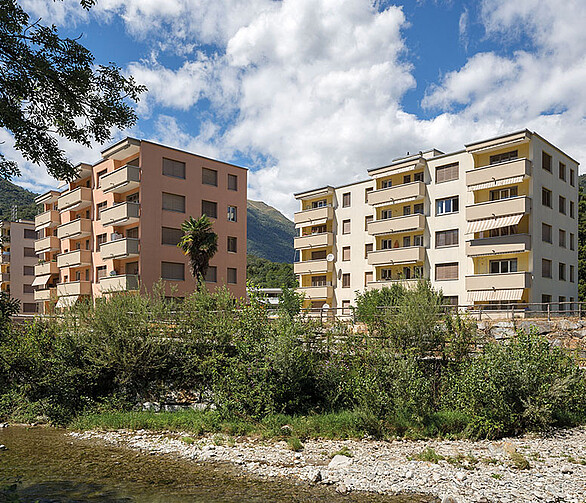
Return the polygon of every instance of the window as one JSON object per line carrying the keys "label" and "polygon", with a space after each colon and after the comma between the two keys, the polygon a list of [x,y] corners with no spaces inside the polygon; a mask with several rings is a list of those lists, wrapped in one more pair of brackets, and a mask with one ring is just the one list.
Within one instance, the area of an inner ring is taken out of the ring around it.
{"label": "window", "polygon": [[542,294],[542,309],[543,311],[547,311],[548,310],[548,306],[552,301],[552,296],[548,294]]}
{"label": "window", "polygon": [[206,273],[204,278],[206,282],[215,283],[217,282],[217,267],[215,266],[208,266]]}
{"label": "window", "polygon": [[29,294],[34,293],[34,290],[31,284],[23,284],[23,293],[25,294]]}
{"label": "window", "polygon": [[570,233],[569,238],[569,246],[570,250],[574,250],[575,249],[574,238],[575,240],[575,235],[572,233]]}
{"label": "window", "polygon": [[107,276],[107,266],[103,265],[105,266],[98,266],[96,269],[96,277],[98,280],[102,278]]}
{"label": "window", "polygon": [[342,261],[350,261],[350,250],[351,250],[349,246],[347,246],[342,248]]}
{"label": "window", "polygon": [[373,216],[371,215],[365,217],[365,230],[369,229],[368,228],[368,224],[373,221]]}
{"label": "window", "polygon": [[23,303],[22,305],[22,309],[23,313],[33,313],[37,312],[37,304],[35,303]]}
{"label": "window", "polygon": [[237,284],[237,269],[228,267],[227,270],[227,283],[230,284]]}
{"label": "window", "polygon": [[161,278],[165,280],[183,281],[185,278],[185,264],[183,263],[165,262],[161,262]]}
{"label": "window", "polygon": [[551,208],[552,206],[552,193],[549,189],[543,188],[542,189],[542,205]]}
{"label": "window", "polygon": [[381,188],[383,189],[392,187],[392,183],[391,179],[386,179],[388,180],[382,180],[381,184]]}
{"label": "window", "polygon": [[392,210],[381,210],[381,212],[380,217],[381,215],[381,220],[389,219],[392,218]]}
{"label": "window", "polygon": [[37,239],[37,234],[35,230],[31,229],[24,229],[24,238],[27,239]]}
{"label": "window", "polygon": [[509,187],[511,188],[499,189],[490,191],[490,200],[492,201],[506,199],[514,197],[517,197],[518,193],[518,187]]}
{"label": "window", "polygon": [[414,238],[414,246],[423,246],[423,236],[422,234],[420,235],[415,235]]}
{"label": "window", "polygon": [[210,201],[202,200],[201,213],[207,215],[208,217],[216,219],[217,217],[217,203],[215,202]]}
{"label": "window", "polygon": [[185,196],[168,193],[162,192],[162,209],[164,210],[185,213]]}
{"label": "window", "polygon": [[442,303],[445,306],[458,306],[458,296],[443,296]]}
{"label": "window", "polygon": [[504,274],[508,273],[517,272],[517,259],[493,260],[489,261],[489,266],[490,274]]}
{"label": "window", "polygon": [[551,278],[552,276],[552,261],[546,258],[542,259],[542,277],[547,278]]}
{"label": "window", "polygon": [[365,258],[367,258],[369,253],[373,251],[373,244],[371,243],[367,244],[365,244]]}
{"label": "window", "polygon": [[373,282],[373,272],[369,271],[371,272],[365,272],[365,277],[364,282],[366,287],[368,283]]}
{"label": "window", "polygon": [[101,202],[96,205],[96,209],[97,219],[100,220],[101,218],[101,212],[105,209],[107,208],[107,202],[103,201],[105,202]]}
{"label": "window", "polygon": [[368,197],[369,193],[373,191],[373,188],[366,188],[365,191],[365,201],[363,202],[367,203],[368,201]]}
{"label": "window", "polygon": [[325,275],[321,275],[319,276],[313,276],[311,279],[311,286],[314,287],[322,287],[327,285],[326,277]]}
{"label": "window", "polygon": [[569,215],[571,218],[575,218],[575,205],[574,201],[570,201],[569,204]]}
{"label": "window", "polygon": [[411,236],[404,236],[403,239],[403,247],[410,247],[411,245]]}
{"label": "window", "polygon": [[570,184],[572,187],[575,186],[575,173],[574,169],[570,169]]}
{"label": "window", "polygon": [[203,167],[202,170],[202,184],[214,186],[218,186],[218,173],[216,170]]}
{"label": "window", "polygon": [[564,163],[560,162],[559,163],[559,178],[564,181],[566,181],[566,166]]}
{"label": "window", "polygon": [[[384,250],[385,249],[391,249],[393,248],[393,244],[392,239],[382,239],[380,242],[380,249]],[[398,247],[398,241],[396,247]]]}
{"label": "window", "polygon": [[236,237],[228,236],[227,239],[227,251],[229,252],[236,253],[237,251],[237,239]]}
{"label": "window", "polygon": [[312,251],[311,254],[311,260],[322,260],[326,259],[327,255],[327,251],[325,250],[319,250],[317,251]]}
{"label": "window", "polygon": [[351,314],[350,304],[350,300],[343,300],[342,303],[342,315],[347,315]]}
{"label": "window", "polygon": [[552,226],[545,223],[542,223],[542,240],[543,242],[552,243]]}
{"label": "window", "polygon": [[380,272],[380,276],[381,280],[391,280],[392,278],[392,270],[390,269],[381,269]]}
{"label": "window", "polygon": [[312,226],[311,231],[311,235],[323,233],[327,232],[327,227],[324,223],[324,225],[314,226]]}
{"label": "window", "polygon": [[444,280],[458,280],[458,263],[445,263],[443,264],[436,264],[435,271],[436,281]]}
{"label": "window", "polygon": [[403,184],[406,184],[411,183],[411,175],[404,175],[403,180]]}
{"label": "window", "polygon": [[347,219],[349,220],[343,220],[342,225],[342,234],[350,234],[351,230],[351,220]]}
{"label": "window", "polygon": [[566,281],[566,264],[560,262],[559,265],[558,270],[559,274],[558,279],[561,281]]}
{"label": "window", "polygon": [[562,229],[559,229],[559,246],[565,248],[566,246],[566,231]]}
{"label": "window", "polygon": [[238,189],[238,179],[237,175],[228,174],[228,190],[237,191]]}
{"label": "window", "polygon": [[163,158],[163,164],[162,171],[163,175],[168,176],[185,179],[185,163],[171,159]]}
{"label": "window", "polygon": [[162,227],[162,239],[161,243],[164,245],[168,245],[177,246],[177,245],[184,234],[182,230],[179,228]]}
{"label": "window", "polygon": [[128,195],[125,197],[126,202],[139,203],[139,192],[135,192],[135,193]]}
{"label": "window", "polygon": [[350,288],[350,273],[345,273],[343,274],[342,275],[342,288]]}
{"label": "window", "polygon": [[418,181],[423,182],[424,180],[424,173],[422,172],[417,172],[419,173],[414,173],[414,181]]}
{"label": "window", "polygon": [[441,166],[436,167],[436,183],[440,183],[459,179],[459,163],[455,162],[457,163],[453,163]]}
{"label": "window", "polygon": [[547,171],[551,173],[552,171],[552,156],[547,153],[543,151],[542,152],[542,168]]}
{"label": "window", "polygon": [[562,196],[559,196],[559,212],[565,215],[566,213],[566,198]]}
{"label": "window", "polygon": [[439,215],[447,214],[457,212],[459,211],[459,200],[458,196],[450,197],[451,198],[440,199],[436,201],[436,214]]}
{"label": "window", "polygon": [[512,151],[505,152],[499,154],[491,155],[489,160],[489,164],[497,164],[502,162],[506,162],[510,160],[517,159],[518,157],[518,153],[517,149]]}
{"label": "window", "polygon": [[574,265],[570,265],[569,270],[569,280],[570,282],[574,282],[575,281],[574,279],[575,269]]}
{"label": "window", "polygon": [[565,311],[567,308],[566,301],[566,297],[564,296],[559,296],[558,299],[559,304],[558,306],[558,310],[561,311]]}
{"label": "window", "polygon": [[25,266],[27,265],[23,266],[23,274],[26,276],[34,276],[34,266]]}
{"label": "window", "polygon": [[98,183],[97,184],[97,188],[100,188],[101,186],[101,177],[107,173],[107,169],[106,169],[97,173],[97,179]]}
{"label": "window", "polygon": [[311,203],[311,208],[313,209],[327,206],[327,200],[325,199],[322,200],[314,201]]}
{"label": "window", "polygon": [[138,239],[139,235],[139,228],[137,227],[131,227],[133,228],[128,228],[126,231],[126,237],[132,239]]}
{"label": "window", "polygon": [[407,206],[403,206],[403,216],[407,216],[411,214],[411,208],[408,204]]}
{"label": "window", "polygon": [[350,207],[351,203],[351,193],[349,192],[343,194],[342,203],[342,207]]}
{"label": "window", "polygon": [[229,221],[236,222],[237,220],[237,207],[235,206],[228,206],[227,209],[227,220]]}
{"label": "window", "polygon": [[452,229],[454,230],[437,231],[435,235],[436,248],[442,247],[455,246],[459,245],[459,236],[458,229]]}
{"label": "window", "polygon": [[422,203],[418,203],[413,205],[413,213],[416,214],[424,214],[424,204]]}
{"label": "window", "polygon": [[36,257],[35,249],[30,247],[24,247],[24,256],[27,257]]}
{"label": "window", "polygon": [[125,274],[130,275],[138,275],[138,261],[133,261],[135,262],[128,262],[124,265],[125,269]]}

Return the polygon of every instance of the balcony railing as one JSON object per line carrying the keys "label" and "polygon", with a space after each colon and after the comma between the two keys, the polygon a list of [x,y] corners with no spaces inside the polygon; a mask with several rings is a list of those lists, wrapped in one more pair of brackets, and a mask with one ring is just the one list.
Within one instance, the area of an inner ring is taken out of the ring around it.
{"label": "balcony railing", "polygon": [[333,286],[309,286],[307,287],[299,287],[299,290],[304,294],[307,299],[329,299],[333,297]]}
{"label": "balcony railing", "polygon": [[56,210],[49,210],[39,214],[35,218],[35,229],[38,230],[47,227],[51,228],[59,225],[60,221],[60,213]]}
{"label": "balcony railing", "polygon": [[531,272],[520,271],[503,274],[481,274],[466,276],[466,289],[470,291],[484,290],[521,289],[530,288],[531,282]]}
{"label": "balcony railing", "polygon": [[466,180],[467,186],[475,186],[492,182],[496,183],[499,180],[528,176],[531,174],[531,161],[524,158],[520,158],[497,164],[479,167],[466,172]]}
{"label": "balcony railing", "polygon": [[329,262],[325,259],[321,259],[317,260],[313,260],[298,262],[294,263],[294,274],[310,274],[325,273],[333,270],[333,262]]}
{"label": "balcony railing", "polygon": [[425,248],[422,246],[415,246],[411,247],[406,247],[389,249],[373,251],[368,253],[368,265],[387,265],[424,262],[425,258]]}
{"label": "balcony railing", "polygon": [[311,225],[314,221],[316,225],[320,222],[332,219],[334,214],[332,205],[328,205],[317,208],[313,208],[305,210],[295,213],[294,217],[294,221],[296,225]]}
{"label": "balcony railing", "polygon": [[102,225],[106,226],[115,225],[127,225],[135,223],[139,221],[140,207],[139,203],[129,202],[124,202],[102,210],[100,214],[100,218]]}
{"label": "balcony railing", "polygon": [[10,273],[6,272],[4,273],[0,273],[0,283],[9,282],[10,282]]}
{"label": "balcony railing", "polygon": [[57,295],[56,288],[46,288],[48,289],[36,290],[34,292],[34,300],[37,301],[49,301],[56,297]]}
{"label": "balcony railing", "polygon": [[138,275],[117,275],[113,276],[106,276],[99,279],[101,292],[103,293],[124,291],[137,290],[139,289],[139,279]]}
{"label": "balcony railing", "polygon": [[91,188],[85,187],[78,187],[78,188],[68,191],[61,195],[58,199],[58,210],[62,211],[74,209],[81,209],[91,205],[92,194]]}
{"label": "balcony railing", "polygon": [[91,264],[91,250],[82,250],[80,249],[61,254],[57,256],[57,264],[59,268],[73,267],[77,267]]}
{"label": "balcony railing", "polygon": [[106,193],[123,193],[134,189],[140,185],[140,169],[138,166],[126,165],[115,170],[100,177],[100,188]]}
{"label": "balcony railing", "polygon": [[91,235],[92,230],[91,221],[90,219],[82,218],[77,219],[60,225],[57,229],[57,237],[60,239],[76,239],[84,237]]}
{"label": "balcony railing", "polygon": [[328,247],[333,246],[333,232],[325,232],[321,233],[311,234],[294,238],[294,248],[297,249],[315,248],[322,247]]}
{"label": "balcony railing", "polygon": [[472,205],[466,207],[466,217],[468,221],[489,219],[503,216],[519,214],[528,214],[531,210],[531,197],[523,196],[516,197],[480,203]]}
{"label": "balcony railing", "polygon": [[512,235],[476,239],[466,242],[466,254],[469,256],[486,256],[498,254],[513,253],[519,253],[526,252],[531,250],[531,236],[527,234],[510,234]]}
{"label": "balcony railing", "polygon": [[129,258],[139,256],[139,239],[125,238],[104,243],[100,245],[100,252],[102,260]]}
{"label": "balcony railing", "polygon": [[58,265],[56,261],[49,261],[39,264],[35,265],[35,276],[43,276],[51,274],[58,274],[59,270]]}
{"label": "balcony railing", "polygon": [[369,282],[365,285],[367,290],[379,290],[383,288],[389,288],[395,284],[399,284],[403,286],[408,289],[414,289],[417,285],[420,280],[416,278],[414,279],[397,279],[391,280],[387,279],[376,281]]}
{"label": "balcony railing", "polygon": [[373,191],[368,194],[368,204],[371,205],[394,204],[406,199],[413,200],[423,198],[425,195],[425,184],[419,181],[408,183]]}
{"label": "balcony railing", "polygon": [[74,281],[73,282],[61,283],[57,285],[57,296],[59,297],[70,296],[91,295],[91,281]]}
{"label": "balcony railing", "polygon": [[56,251],[60,249],[60,240],[55,236],[48,236],[35,241],[34,247],[36,254],[38,254],[52,251]]}
{"label": "balcony railing", "polygon": [[425,227],[425,216],[421,214],[413,214],[411,215],[403,216],[387,219],[373,221],[368,224],[368,235],[379,235],[388,234],[413,230],[423,230]]}

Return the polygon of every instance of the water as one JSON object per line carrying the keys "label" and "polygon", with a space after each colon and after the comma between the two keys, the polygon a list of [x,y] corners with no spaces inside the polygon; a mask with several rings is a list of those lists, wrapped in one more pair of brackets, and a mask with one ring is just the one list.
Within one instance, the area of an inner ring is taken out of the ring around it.
{"label": "water", "polygon": [[74,439],[68,436],[66,431],[53,428],[8,427],[0,430],[0,442],[9,448],[0,452],[0,487],[17,479],[21,480],[18,490],[19,502],[62,503],[102,502],[121,503],[158,503],[283,502],[304,502],[321,503],[338,501],[368,503],[410,503],[430,501],[419,497],[394,497],[362,493],[339,495],[331,487],[297,484],[288,480],[266,481],[243,475],[229,465],[195,463],[168,455],[156,456],[139,453],[126,448],[108,445],[98,441]]}

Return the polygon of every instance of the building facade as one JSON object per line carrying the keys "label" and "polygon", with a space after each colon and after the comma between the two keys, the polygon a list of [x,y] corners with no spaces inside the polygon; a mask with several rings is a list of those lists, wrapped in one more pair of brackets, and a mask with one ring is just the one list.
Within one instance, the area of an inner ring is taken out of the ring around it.
{"label": "building facade", "polygon": [[189,217],[199,218],[204,213],[209,217],[218,236],[218,251],[210,262],[206,282],[210,289],[224,284],[235,296],[246,295],[246,225],[247,169],[143,140],[128,138],[102,151],[102,160],[93,165],[79,164],[77,178],[66,185],[64,192],[51,191],[36,198],[41,210],[34,223],[40,236],[34,247],[41,261],[36,272],[38,288],[34,295],[45,313],[54,305],[65,308],[81,298],[94,298],[115,292],[141,290],[148,291],[162,279],[168,296],[183,296],[195,290],[195,283],[188,264],[188,259],[176,245],[183,234],[180,225]]}
{"label": "building facade", "polygon": [[37,260],[34,247],[36,235],[33,221],[18,220],[13,222],[9,221],[0,222],[0,234],[2,238],[2,250],[0,258],[0,290],[10,293],[11,297],[20,300],[20,313],[29,314],[35,313],[37,308],[34,298],[33,286],[35,278],[35,267]]}
{"label": "building facade", "polygon": [[353,305],[356,292],[384,287],[399,282],[407,286],[415,284],[418,278],[429,278],[433,287],[443,292],[446,302],[456,305],[497,307],[514,303],[523,305],[577,301],[578,247],[578,163],[538,134],[525,130],[465,145],[461,151],[446,154],[435,149],[393,161],[390,165],[368,170],[369,180],[341,187],[330,186],[296,194],[302,209],[294,216],[298,232],[294,245],[299,259],[294,265],[301,292],[313,307],[345,308]]}

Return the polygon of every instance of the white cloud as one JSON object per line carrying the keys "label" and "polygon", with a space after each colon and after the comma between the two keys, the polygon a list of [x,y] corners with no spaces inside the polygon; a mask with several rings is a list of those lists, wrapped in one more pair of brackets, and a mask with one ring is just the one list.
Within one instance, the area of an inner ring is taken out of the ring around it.
{"label": "white cloud", "polygon": [[459,21],[459,38],[466,51],[468,50],[468,42],[469,44],[468,35],[469,12],[467,8],[464,9],[460,16]]}

